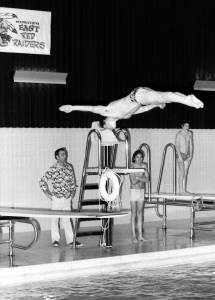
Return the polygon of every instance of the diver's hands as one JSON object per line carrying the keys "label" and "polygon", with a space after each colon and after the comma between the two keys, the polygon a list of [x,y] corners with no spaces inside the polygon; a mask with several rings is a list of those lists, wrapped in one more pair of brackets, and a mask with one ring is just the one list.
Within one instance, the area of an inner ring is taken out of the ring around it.
{"label": "diver's hands", "polygon": [[159,109],[164,109],[166,105],[166,103],[161,103],[163,104],[157,105],[161,108]]}
{"label": "diver's hands", "polygon": [[73,109],[72,105],[63,105],[59,107],[59,110],[66,113],[70,113]]}

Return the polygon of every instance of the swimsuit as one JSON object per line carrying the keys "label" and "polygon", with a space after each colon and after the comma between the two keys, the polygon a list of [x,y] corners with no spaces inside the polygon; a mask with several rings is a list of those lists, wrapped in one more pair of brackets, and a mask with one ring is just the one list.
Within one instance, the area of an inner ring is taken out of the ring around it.
{"label": "swimsuit", "polygon": [[137,92],[140,87],[135,88],[132,92],[131,92],[129,96],[131,101],[131,102],[135,102],[138,103],[135,97]]}
{"label": "swimsuit", "polygon": [[130,189],[130,200],[131,202],[140,201],[144,201],[145,199],[145,189]]}

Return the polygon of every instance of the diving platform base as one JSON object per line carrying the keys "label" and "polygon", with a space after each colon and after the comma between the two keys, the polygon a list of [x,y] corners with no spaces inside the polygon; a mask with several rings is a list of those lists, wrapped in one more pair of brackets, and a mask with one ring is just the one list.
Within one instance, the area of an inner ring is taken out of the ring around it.
{"label": "diving platform base", "polygon": [[[215,194],[209,194],[205,193],[205,194],[200,193],[196,194],[185,194],[163,193],[153,193],[146,195],[146,205],[151,204],[155,205],[156,210],[157,214],[162,220],[162,227],[165,231],[167,228],[167,206],[175,206],[188,207],[190,210],[190,239],[195,239],[195,230],[213,230],[210,226],[215,224],[215,221],[213,220],[205,222],[196,222],[196,214],[205,211],[210,211],[215,210]],[[162,207],[162,213],[158,212],[160,207]]]}
{"label": "diving platform base", "polygon": [[[14,256],[14,248],[17,248],[25,250],[29,249],[32,245],[38,241],[40,233],[40,223],[34,218],[63,218],[86,219],[105,219],[108,223],[114,218],[123,217],[128,215],[128,211],[114,212],[102,212],[90,210],[84,210],[80,212],[78,210],[70,211],[64,211],[45,209],[39,208],[13,207],[0,207],[0,227],[4,227],[8,228],[8,235],[9,235],[7,240],[0,240],[0,244],[5,244],[6,242],[9,246],[9,255],[10,257]],[[34,231],[34,235],[32,241],[27,245],[19,245],[15,243],[15,223],[25,223],[29,224],[33,227]],[[108,236],[111,234],[109,231],[110,226],[108,226],[106,231],[103,229],[103,234]]]}

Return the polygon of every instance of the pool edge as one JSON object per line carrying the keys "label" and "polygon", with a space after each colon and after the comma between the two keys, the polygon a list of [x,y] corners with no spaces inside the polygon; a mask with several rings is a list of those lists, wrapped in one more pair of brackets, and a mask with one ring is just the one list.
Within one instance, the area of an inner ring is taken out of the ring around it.
{"label": "pool edge", "polygon": [[0,287],[11,285],[18,285],[38,281],[48,281],[62,279],[66,277],[96,275],[96,274],[107,273],[138,269],[147,269],[167,267],[177,265],[186,264],[201,263],[215,260],[215,245],[210,246],[203,246],[191,248],[169,250],[125,255],[100,258],[96,258],[62,262],[16,267],[6,268],[0,269]]}

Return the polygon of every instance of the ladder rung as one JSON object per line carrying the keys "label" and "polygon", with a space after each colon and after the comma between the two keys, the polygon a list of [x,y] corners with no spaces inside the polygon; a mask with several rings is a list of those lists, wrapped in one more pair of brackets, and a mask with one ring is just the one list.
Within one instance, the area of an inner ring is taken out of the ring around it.
{"label": "ladder rung", "polygon": [[88,173],[88,171],[93,172],[93,171],[98,173],[99,169],[98,165],[97,167],[89,167],[89,166],[85,169]]}
{"label": "ladder rung", "polygon": [[98,175],[99,174],[98,171],[92,170],[86,170],[85,174],[88,175]]}
{"label": "ladder rung", "polygon": [[101,231],[95,230],[97,231],[93,230],[95,231],[81,231],[77,232],[77,237],[84,236],[97,235],[101,235],[104,233],[100,230]]}
{"label": "ladder rung", "polygon": [[87,190],[98,189],[98,183],[87,183],[89,184],[85,184],[83,187],[83,189]]}
{"label": "ladder rung", "polygon": [[81,201],[81,206],[97,205],[107,205],[107,202],[103,201],[104,200],[94,199],[86,199]]}

